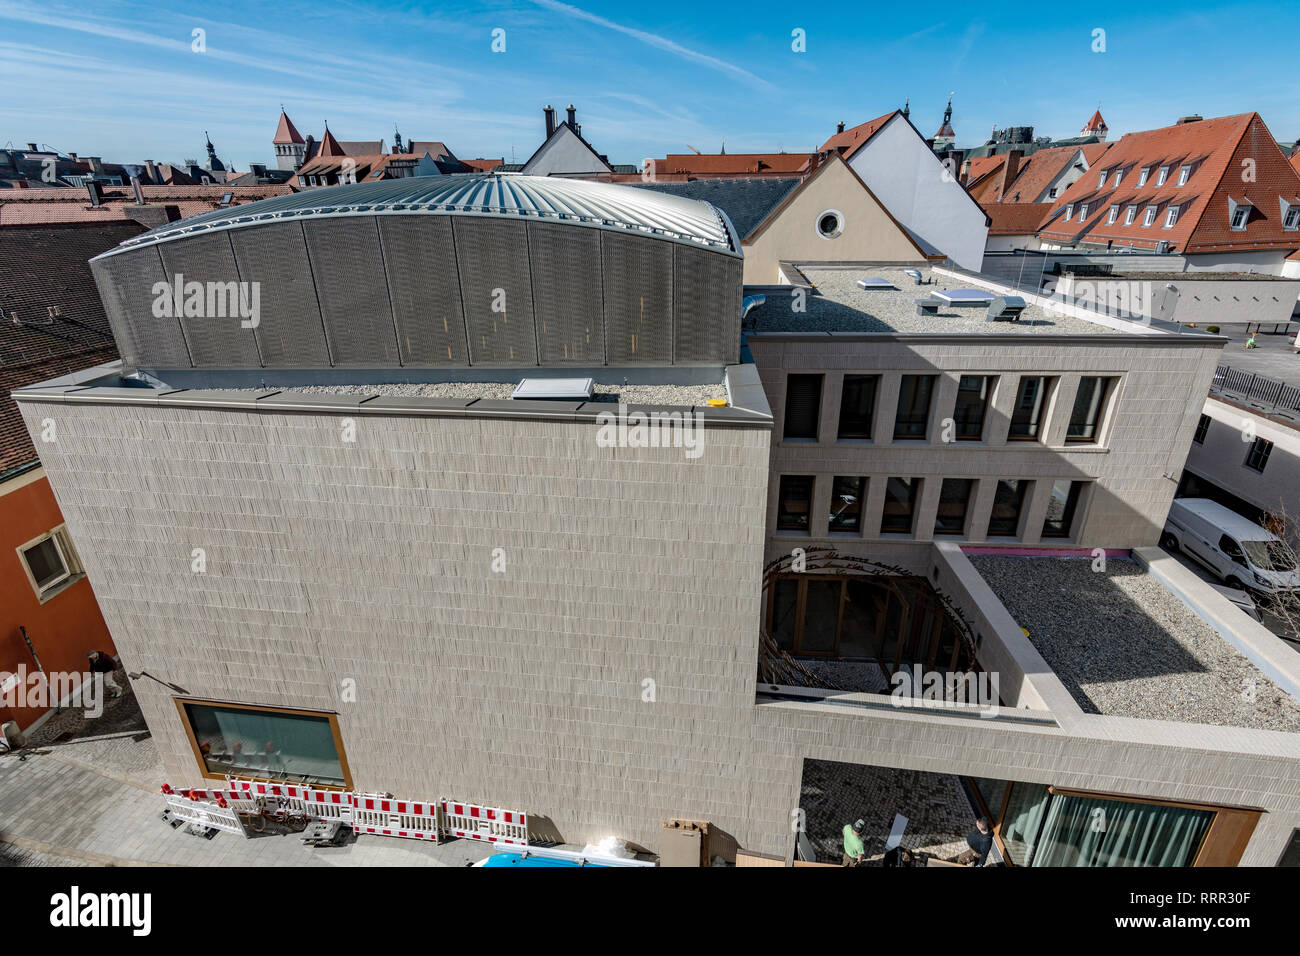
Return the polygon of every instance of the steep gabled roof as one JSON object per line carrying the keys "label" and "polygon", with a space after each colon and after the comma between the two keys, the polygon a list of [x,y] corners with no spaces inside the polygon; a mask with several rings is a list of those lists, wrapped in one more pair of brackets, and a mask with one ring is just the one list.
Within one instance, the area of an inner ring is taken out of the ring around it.
{"label": "steep gabled roof", "polygon": [[821,147],[822,151],[831,150],[839,151],[846,160],[864,145],[900,111],[896,110],[836,134],[827,140]]}
{"label": "steep gabled roof", "polygon": [[286,112],[282,110],[275,136],[272,144],[304,144],[304,140],[294,125],[288,117]]}
{"label": "steep gabled roof", "polygon": [[[1052,241],[1131,245],[1138,248],[1155,248],[1160,241],[1179,252],[1276,249],[1296,246],[1297,234],[1282,231],[1279,200],[1300,195],[1300,174],[1289,164],[1257,112],[1190,122],[1124,136],[1107,151],[1099,162],[1060,197],[1041,225],[1040,237]],[[1249,203],[1254,210],[1244,232],[1229,229],[1232,207]],[[1165,228],[1168,209],[1179,207],[1175,225]],[[1182,166],[1191,167],[1187,184],[1178,186]],[[1155,219],[1150,227],[1145,225],[1147,207],[1156,207]],[[1132,224],[1124,224],[1128,206],[1138,207]],[[1111,206],[1121,207],[1114,223],[1107,222]],[[1063,221],[1062,211],[1072,205],[1071,220]],[[1143,168],[1149,170],[1147,182],[1139,186]],[[1166,181],[1159,185],[1160,169],[1168,169]],[[1123,170],[1119,187],[1114,184],[1115,171]],[[1089,208],[1082,223],[1078,217],[1084,204]],[[1106,173],[1105,185],[1101,184],[1099,170]]]}
{"label": "steep gabled roof", "polygon": [[1095,132],[1108,129],[1102,116],[1098,108],[1083,129],[1088,132]]}
{"label": "steep gabled roof", "polygon": [[1074,163],[1080,159],[1080,151],[1089,165],[1105,151],[1105,144],[1091,144],[1103,148],[1099,150],[1090,147],[1070,146],[1054,147],[1036,151],[1022,160],[1021,168],[1009,188],[1000,188],[981,197],[982,202],[1021,203],[1036,203],[1052,182]]}
{"label": "steep gabled roof", "polygon": [[315,153],[316,157],[339,157],[347,155],[346,151],[342,147],[327,127],[325,132]]}
{"label": "steep gabled roof", "polygon": [[520,170],[528,170],[532,164],[546,149],[553,142],[563,136],[571,136],[587,149],[596,160],[604,166],[604,171],[608,173],[614,172],[607,159],[596,151],[593,146],[579,133],[566,122],[561,122],[555,128],[552,133],[522,165]]}

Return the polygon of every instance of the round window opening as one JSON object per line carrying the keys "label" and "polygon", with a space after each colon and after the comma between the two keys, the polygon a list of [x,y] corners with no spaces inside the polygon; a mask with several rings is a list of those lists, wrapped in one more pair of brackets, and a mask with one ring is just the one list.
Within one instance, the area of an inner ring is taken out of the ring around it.
{"label": "round window opening", "polygon": [[832,239],[837,237],[843,232],[843,219],[841,213],[837,210],[826,210],[819,215],[816,222],[816,227],[818,235],[825,239]]}

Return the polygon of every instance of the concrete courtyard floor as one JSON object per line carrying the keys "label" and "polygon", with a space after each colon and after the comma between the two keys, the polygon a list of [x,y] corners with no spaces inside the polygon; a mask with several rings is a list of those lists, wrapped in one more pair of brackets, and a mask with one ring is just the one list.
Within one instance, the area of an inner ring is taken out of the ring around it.
{"label": "concrete courtyard floor", "polygon": [[121,699],[109,702],[102,717],[92,721],[71,710],[56,716],[33,734],[24,760],[17,753],[0,755],[0,867],[37,866],[464,866],[492,854],[489,846],[469,841],[453,841],[439,845],[422,841],[372,836],[358,836],[350,845],[334,848],[304,847],[297,834],[259,834],[247,839],[221,832],[209,840],[171,827],[160,818],[166,804],[158,789],[164,778],[159,756],[129,693]]}

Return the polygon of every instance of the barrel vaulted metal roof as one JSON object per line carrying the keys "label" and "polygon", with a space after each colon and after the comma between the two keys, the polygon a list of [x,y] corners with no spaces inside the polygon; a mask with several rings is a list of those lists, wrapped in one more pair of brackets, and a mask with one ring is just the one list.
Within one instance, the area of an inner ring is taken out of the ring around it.
{"label": "barrel vaulted metal roof", "polygon": [[417,177],[314,189],[202,214],[166,224],[121,244],[104,256],[211,231],[267,224],[292,219],[385,214],[467,215],[564,222],[667,239],[737,256],[741,255],[739,240],[726,214],[709,203],[619,184],[559,178],[487,174]]}

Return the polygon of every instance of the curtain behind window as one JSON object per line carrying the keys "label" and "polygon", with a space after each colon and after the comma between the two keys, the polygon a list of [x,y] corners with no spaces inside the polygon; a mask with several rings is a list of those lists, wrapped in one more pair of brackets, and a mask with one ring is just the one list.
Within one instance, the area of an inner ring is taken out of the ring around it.
{"label": "curtain behind window", "polygon": [[1042,831],[1030,861],[1032,866],[1165,867],[1190,866],[1213,817],[1211,811],[1058,794],[1051,797]]}

